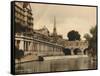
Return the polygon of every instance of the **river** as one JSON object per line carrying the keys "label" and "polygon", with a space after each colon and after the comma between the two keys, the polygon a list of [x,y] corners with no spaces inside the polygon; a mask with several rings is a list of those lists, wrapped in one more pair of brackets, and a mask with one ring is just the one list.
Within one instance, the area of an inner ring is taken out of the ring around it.
{"label": "river", "polygon": [[30,73],[45,72],[50,72],[65,71],[80,70],[92,69],[96,69],[96,61],[91,61],[89,57],[87,58],[75,58],[61,59],[57,60],[59,59],[55,60],[51,60],[41,61],[32,61],[19,64],[16,64],[15,66],[16,70],[16,74]]}

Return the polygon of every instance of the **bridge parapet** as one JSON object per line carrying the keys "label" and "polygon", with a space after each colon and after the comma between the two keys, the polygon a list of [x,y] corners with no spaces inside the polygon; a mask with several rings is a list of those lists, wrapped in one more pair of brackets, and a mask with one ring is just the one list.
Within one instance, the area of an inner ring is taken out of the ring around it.
{"label": "bridge parapet", "polygon": [[64,45],[66,49],[67,48],[88,48],[88,41],[65,41]]}

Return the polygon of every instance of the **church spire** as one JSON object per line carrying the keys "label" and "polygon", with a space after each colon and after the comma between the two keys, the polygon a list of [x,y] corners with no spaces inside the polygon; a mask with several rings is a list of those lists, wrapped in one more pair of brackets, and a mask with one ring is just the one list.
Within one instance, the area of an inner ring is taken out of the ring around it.
{"label": "church spire", "polygon": [[55,37],[57,35],[56,26],[56,19],[54,15],[54,23],[53,34]]}

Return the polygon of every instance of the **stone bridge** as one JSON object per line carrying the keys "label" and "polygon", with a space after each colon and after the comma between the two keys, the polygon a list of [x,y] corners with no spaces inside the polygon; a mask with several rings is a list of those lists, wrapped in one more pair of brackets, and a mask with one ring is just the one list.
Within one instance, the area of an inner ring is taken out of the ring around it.
{"label": "stone bridge", "polygon": [[88,42],[86,41],[65,41],[64,45],[65,47],[64,52],[65,50],[65,55],[69,54],[72,55],[83,55],[87,54],[88,48]]}

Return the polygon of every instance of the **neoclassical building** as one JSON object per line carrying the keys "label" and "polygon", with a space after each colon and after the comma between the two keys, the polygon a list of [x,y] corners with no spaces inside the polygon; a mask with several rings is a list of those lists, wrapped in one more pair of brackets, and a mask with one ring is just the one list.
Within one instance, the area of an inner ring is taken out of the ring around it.
{"label": "neoclassical building", "polygon": [[31,3],[27,3],[19,2],[21,3],[16,2],[15,5],[15,45],[19,50],[23,50],[24,51],[24,55],[33,54],[33,55],[42,56],[46,56],[59,55],[63,55],[63,47],[62,45],[55,42],[54,41],[53,39],[55,39],[49,35],[49,32],[47,28],[45,27],[44,27],[41,29],[37,30],[33,29],[33,21],[34,23],[33,19],[34,20],[31,7],[30,4]]}

